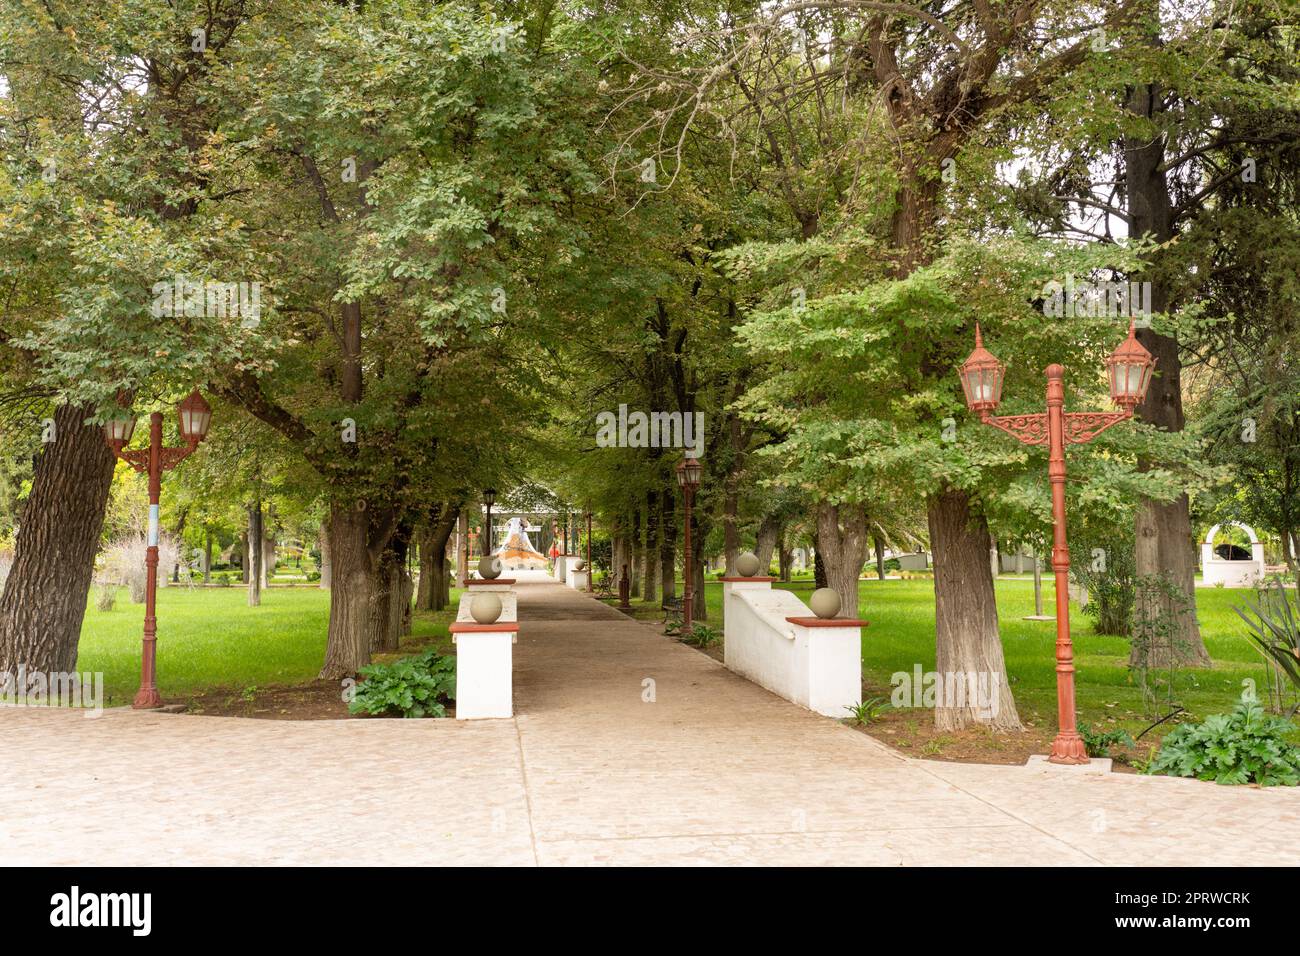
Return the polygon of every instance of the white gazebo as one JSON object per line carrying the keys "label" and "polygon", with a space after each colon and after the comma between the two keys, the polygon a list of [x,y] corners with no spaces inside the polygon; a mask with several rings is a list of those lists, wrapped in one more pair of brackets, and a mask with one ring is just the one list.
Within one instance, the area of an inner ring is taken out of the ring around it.
{"label": "white gazebo", "polygon": [[1214,549],[1214,540],[1222,525],[1215,525],[1209,531],[1202,545],[1202,563],[1203,581],[1207,586],[1242,587],[1253,587],[1265,577],[1264,547],[1251,527],[1237,522],[1227,523],[1242,529],[1249,535],[1251,558],[1232,558],[1233,546],[1227,545],[1229,557],[1220,556]]}

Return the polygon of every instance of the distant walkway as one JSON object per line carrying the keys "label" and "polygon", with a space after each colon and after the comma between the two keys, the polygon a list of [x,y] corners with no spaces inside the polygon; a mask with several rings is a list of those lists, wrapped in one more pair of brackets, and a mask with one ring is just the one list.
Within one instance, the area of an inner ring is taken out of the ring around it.
{"label": "distant walkway", "polygon": [[0,708],[0,840],[8,863],[150,864],[721,864],[1300,865],[1300,847],[1264,835],[1300,827],[1300,791],[1233,788],[1170,779],[922,761],[906,758],[862,734],[781,700],[699,653],[569,588],[521,572],[514,720],[471,722],[422,720],[284,721],[110,712],[96,721],[68,711]]}

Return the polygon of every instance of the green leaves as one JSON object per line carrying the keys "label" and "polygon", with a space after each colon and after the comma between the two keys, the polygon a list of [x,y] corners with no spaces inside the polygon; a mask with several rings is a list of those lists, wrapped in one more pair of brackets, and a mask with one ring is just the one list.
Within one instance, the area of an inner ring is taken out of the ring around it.
{"label": "green leaves", "polygon": [[1300,785],[1300,749],[1288,742],[1286,736],[1297,728],[1289,721],[1266,714],[1257,698],[1244,696],[1231,714],[1211,716],[1199,725],[1181,725],[1165,737],[1160,750],[1146,771],[1151,774],[1190,777],[1223,784]]}
{"label": "green leaves", "polygon": [[361,668],[359,675],[362,679],[356,688],[356,695],[349,704],[349,712],[383,716],[399,715],[407,718],[446,717],[445,701],[454,698],[456,682],[456,660],[454,656],[442,656],[431,648],[419,655],[403,658],[389,664],[374,664]]}

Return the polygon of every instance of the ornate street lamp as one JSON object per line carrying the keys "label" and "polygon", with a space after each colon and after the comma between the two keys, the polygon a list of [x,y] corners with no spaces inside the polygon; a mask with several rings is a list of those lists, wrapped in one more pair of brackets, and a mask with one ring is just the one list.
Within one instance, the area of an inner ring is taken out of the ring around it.
{"label": "ornate street lamp", "polygon": [[484,527],[483,546],[483,552],[484,556],[490,555],[494,544],[494,537],[491,520],[491,510],[494,503],[496,493],[494,488],[486,488],[481,495],[486,506],[486,522]]}
{"label": "ornate street lamp", "polygon": [[177,448],[164,447],[162,437],[163,415],[159,411],[151,414],[150,444],[146,450],[124,450],[134,431],[136,421],[129,411],[105,424],[106,439],[114,455],[148,477],[150,502],[146,559],[146,601],[142,655],[141,686],[133,702],[134,709],[160,708],[162,701],[156,683],[156,647],[157,635],[156,602],[159,532],[159,510],[162,472],[174,468],[194,451],[205,438],[211,422],[212,409],[196,389],[178,407],[179,431],[186,444]]}
{"label": "ornate street lamp", "polygon": [[694,495],[700,484],[702,465],[697,457],[683,457],[676,469],[677,480],[683,491],[684,505],[684,570],[683,633],[688,635],[693,629],[693,588],[691,530],[691,520]]}
{"label": "ornate street lamp", "polygon": [[1058,706],[1058,730],[1048,761],[1060,764],[1080,764],[1089,762],[1082,739],[1078,732],[1075,705],[1073,653],[1069,627],[1068,584],[1069,558],[1066,535],[1065,492],[1065,444],[1086,444],[1110,426],[1132,417],[1134,407],[1142,402],[1156,361],[1136,339],[1134,326],[1131,322],[1128,337],[1107,359],[1111,400],[1123,410],[1119,412],[1064,412],[1063,366],[1056,364],[1047,366],[1046,413],[1005,416],[991,414],[1000,402],[1004,366],[984,348],[978,324],[975,349],[959,371],[969,409],[979,412],[982,422],[1003,430],[1024,444],[1049,446],[1048,467],[1054,519],[1052,563],[1055,576],[1057,634],[1056,646]]}

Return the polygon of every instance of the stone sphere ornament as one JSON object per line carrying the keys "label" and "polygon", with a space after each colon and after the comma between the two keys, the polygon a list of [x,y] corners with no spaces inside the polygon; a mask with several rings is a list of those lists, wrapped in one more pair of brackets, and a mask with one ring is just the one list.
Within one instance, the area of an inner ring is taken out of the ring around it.
{"label": "stone sphere ornament", "polygon": [[809,606],[818,618],[829,619],[836,617],[840,610],[842,603],[839,594],[831,588],[819,588],[813,592],[809,600]]}
{"label": "stone sphere ornament", "polygon": [[490,592],[484,592],[473,595],[470,604],[470,614],[479,625],[486,625],[496,623],[502,612],[502,601],[497,594]]}
{"label": "stone sphere ornament", "polygon": [[739,555],[736,560],[736,570],[741,576],[750,577],[757,575],[760,569],[760,562],[757,556],[753,553],[748,551]]}
{"label": "stone sphere ornament", "polygon": [[478,570],[481,577],[487,580],[492,580],[497,578],[501,574],[502,568],[502,564],[499,557],[492,555],[485,555],[480,560],[478,566]]}
{"label": "stone sphere ornament", "polygon": [[575,562],[573,566],[573,570],[579,572],[583,571],[585,568],[585,560],[580,559]]}

